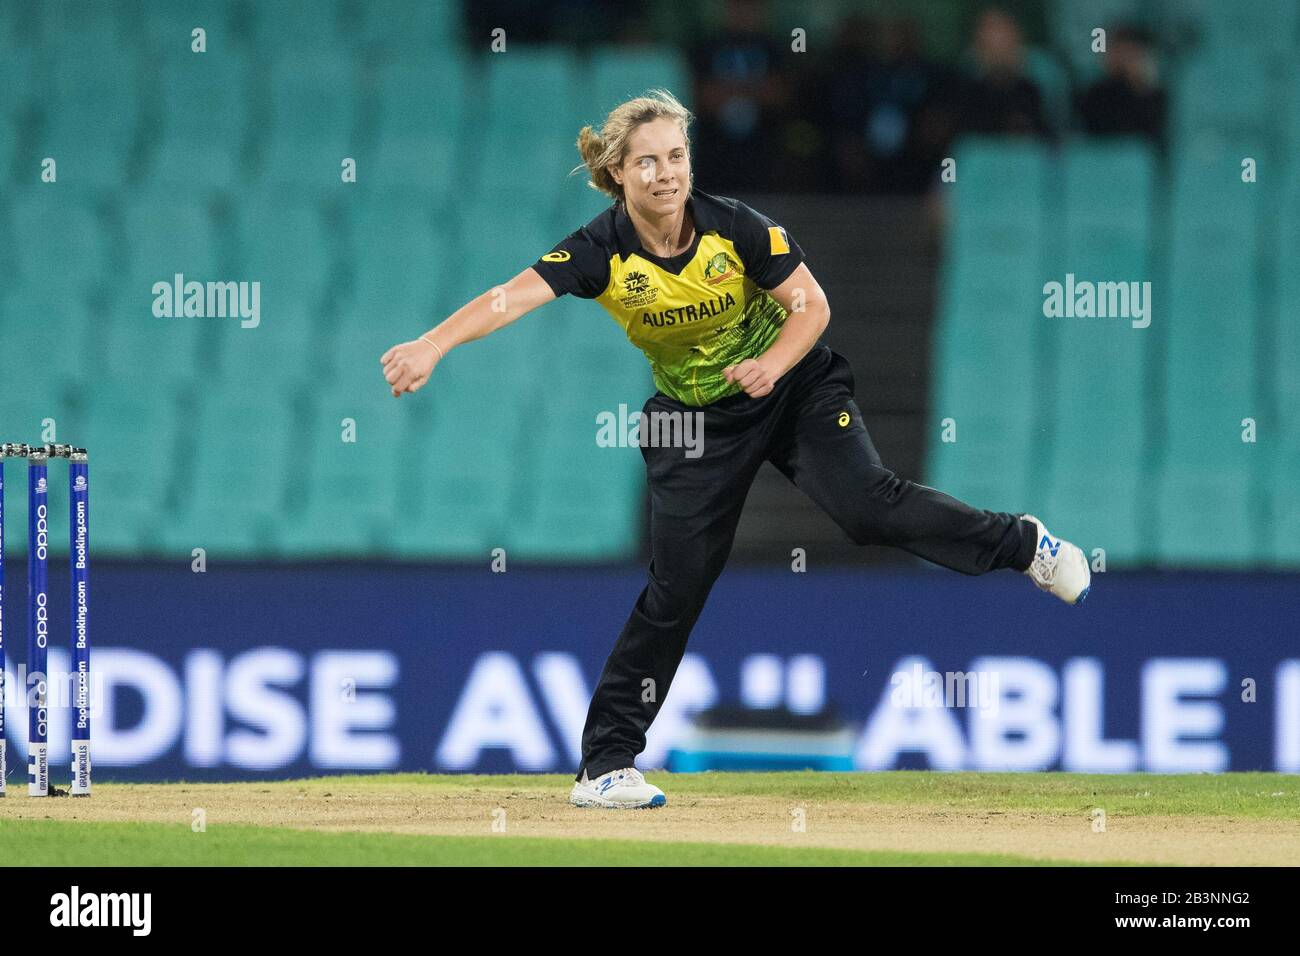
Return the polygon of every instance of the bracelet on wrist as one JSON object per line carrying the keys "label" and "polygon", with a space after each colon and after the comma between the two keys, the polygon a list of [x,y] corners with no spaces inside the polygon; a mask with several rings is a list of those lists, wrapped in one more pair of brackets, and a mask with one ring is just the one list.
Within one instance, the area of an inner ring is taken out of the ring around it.
{"label": "bracelet on wrist", "polygon": [[421,340],[429,344],[435,348],[439,354],[440,360],[445,358],[445,354],[440,346],[435,341],[428,337],[429,333],[426,333],[420,336]]}

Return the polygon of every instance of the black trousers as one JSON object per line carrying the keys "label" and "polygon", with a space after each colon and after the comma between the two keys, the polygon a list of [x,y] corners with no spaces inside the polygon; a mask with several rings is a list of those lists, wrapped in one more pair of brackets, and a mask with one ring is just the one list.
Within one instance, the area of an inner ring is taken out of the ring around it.
{"label": "black trousers", "polygon": [[896,476],[883,466],[853,397],[854,381],[847,360],[827,347],[817,346],[783,377],[769,395],[755,399],[741,393],[697,409],[656,393],[642,412],[703,413],[702,455],[692,458],[680,447],[643,447],[651,499],[651,557],[648,580],[604,667],[590,705],[582,740],[582,767],[591,778],[634,764],[682,659],[690,633],[729,554],[744,502],[759,466],[769,460],[834,519],[855,543],[896,546],[934,563],[972,576],[1007,567],[1022,571],[1032,562],[1037,527],[1013,514],[978,510],[934,489]]}

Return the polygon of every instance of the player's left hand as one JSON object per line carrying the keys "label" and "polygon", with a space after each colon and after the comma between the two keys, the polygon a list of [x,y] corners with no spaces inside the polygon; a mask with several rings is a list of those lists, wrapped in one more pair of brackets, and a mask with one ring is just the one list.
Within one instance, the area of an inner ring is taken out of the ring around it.
{"label": "player's left hand", "polygon": [[767,369],[759,359],[747,359],[737,364],[724,368],[723,373],[727,382],[740,385],[750,397],[762,397],[772,392],[777,378]]}

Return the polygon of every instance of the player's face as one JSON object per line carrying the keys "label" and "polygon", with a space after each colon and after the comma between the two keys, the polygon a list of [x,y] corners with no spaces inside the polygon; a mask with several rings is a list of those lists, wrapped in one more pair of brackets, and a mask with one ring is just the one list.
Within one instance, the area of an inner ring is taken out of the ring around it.
{"label": "player's face", "polygon": [[627,153],[619,172],[626,201],[645,215],[657,217],[673,214],[680,210],[689,194],[691,178],[690,158],[684,136],[677,123],[667,118],[660,118],[637,126],[630,137]]}

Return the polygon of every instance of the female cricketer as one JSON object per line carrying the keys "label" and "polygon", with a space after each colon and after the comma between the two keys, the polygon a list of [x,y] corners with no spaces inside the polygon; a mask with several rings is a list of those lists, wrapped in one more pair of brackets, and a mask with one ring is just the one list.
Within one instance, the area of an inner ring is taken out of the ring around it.
{"label": "female cricketer", "polygon": [[927,486],[898,477],[883,466],[853,397],[854,379],[846,359],[818,342],[831,317],[827,300],[795,240],[779,225],[739,201],[693,190],[688,129],[691,115],[670,93],[656,90],[615,107],[598,132],[586,126],[577,143],[592,186],[611,196],[613,204],[504,285],[505,311],[487,291],[419,338],[397,345],[382,355],[383,372],[394,397],[419,390],[451,349],[487,335],[565,293],[599,301],[649,359],[656,389],[642,412],[703,413],[703,439],[688,458],[681,448],[642,443],[651,502],[649,578],[603,669],[588,712],[572,803],[592,808],[662,807],[666,797],[633,766],[684,653],[689,634],[729,554],[744,501],[759,466],[768,460],[830,515],[855,543],[898,547],[936,564],[973,576],[1008,567],[1025,573],[1041,588],[1074,605],[1086,596],[1090,582],[1089,564],[1079,548],[1054,536],[1034,516],[979,510]]}

